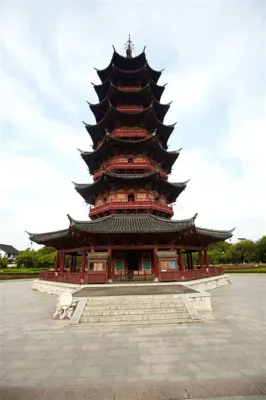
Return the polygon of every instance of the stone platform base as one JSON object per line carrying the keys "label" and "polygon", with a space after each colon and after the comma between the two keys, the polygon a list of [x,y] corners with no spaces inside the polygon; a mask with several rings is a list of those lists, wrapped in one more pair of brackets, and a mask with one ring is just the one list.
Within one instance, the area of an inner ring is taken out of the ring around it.
{"label": "stone platform base", "polygon": [[[95,324],[135,324],[199,322],[201,319],[196,311],[211,311],[211,296],[208,291],[230,283],[227,275],[213,277],[200,279],[183,283],[179,282],[175,282],[163,283],[159,282],[145,283],[130,283],[103,285],[78,285],[39,280],[34,281],[32,289],[51,294],[60,295],[65,292],[71,293],[80,301],[70,323],[70,325],[78,325],[80,321],[88,323],[92,326]],[[180,301],[179,305],[175,304]],[[93,307],[89,306],[93,303]]]}
{"label": "stone platform base", "polygon": [[[191,288],[199,292],[205,292],[225,285],[230,284],[229,275],[226,274],[213,277],[205,278],[183,282],[171,282],[163,283],[159,282],[139,283],[121,283],[117,284],[113,283],[107,287],[135,287],[136,285],[141,286],[160,286],[162,287],[167,286],[182,285],[186,287]],[[33,281],[32,291],[33,290],[55,295],[60,295],[65,292],[73,293],[76,292],[82,288],[98,288],[102,287],[106,288],[107,286],[106,284],[88,285],[83,285],[63,283],[50,281],[46,281],[37,279]]]}

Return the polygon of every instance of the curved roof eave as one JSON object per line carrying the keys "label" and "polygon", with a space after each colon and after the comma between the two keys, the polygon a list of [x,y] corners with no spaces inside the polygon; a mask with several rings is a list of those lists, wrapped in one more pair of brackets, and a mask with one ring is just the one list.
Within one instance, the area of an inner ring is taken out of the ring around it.
{"label": "curved roof eave", "polygon": [[218,230],[196,227],[196,233],[202,236],[205,236],[223,240],[230,239],[233,235],[235,228],[234,228],[230,230]]}
{"label": "curved roof eave", "polygon": [[[102,92],[105,90],[105,89],[111,85],[112,85],[111,79],[111,75],[109,75],[107,79],[103,82],[102,83],[97,85],[92,82],[90,83],[92,84],[95,91],[98,96],[100,101],[107,95],[108,89],[106,89],[106,92],[103,98]],[[141,90],[149,85],[150,85],[152,93],[154,90],[158,92],[158,99],[156,98],[157,101],[160,101],[160,99],[165,89],[165,87],[167,84],[167,83],[163,85],[158,85],[156,82],[151,79],[150,80],[147,85],[140,89],[140,91],[136,91],[136,93],[140,93]],[[115,87],[114,84],[113,87]]]}
{"label": "curved roof eave", "polygon": [[188,181],[184,182],[176,183],[172,183],[163,178],[160,173],[158,169],[147,173],[141,174],[117,174],[107,170],[105,170],[97,181],[90,183],[84,184],[80,184],[73,182],[76,191],[84,198],[88,196],[82,192],[87,189],[97,188],[101,183],[104,179],[105,181],[107,177],[119,180],[129,181],[131,180],[151,178],[151,177],[156,176],[156,179],[160,180],[160,182],[170,189],[182,189],[176,193],[171,197],[172,201],[168,201],[171,203],[174,202],[176,198],[186,187]]}
{"label": "curved roof eave", "polygon": [[145,51],[146,45],[143,49],[143,51],[136,56],[135,57],[131,57],[129,58],[122,55],[117,52],[114,46],[113,45],[113,50],[114,50],[112,58],[112,61],[113,63],[116,57],[119,60],[127,61],[127,63],[129,59],[130,61],[131,62],[136,61],[141,59],[142,58],[147,62]]}
{"label": "curved roof eave", "polygon": [[69,233],[69,228],[66,229],[57,231],[42,233],[33,233],[27,232],[30,240],[38,244],[42,244],[42,242],[43,242],[59,238],[63,237],[67,237]]}

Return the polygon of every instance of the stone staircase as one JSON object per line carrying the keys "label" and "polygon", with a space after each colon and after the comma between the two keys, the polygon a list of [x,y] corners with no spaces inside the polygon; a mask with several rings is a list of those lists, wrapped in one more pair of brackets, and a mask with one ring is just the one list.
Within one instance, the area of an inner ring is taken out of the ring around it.
{"label": "stone staircase", "polygon": [[79,322],[87,324],[91,326],[108,325],[132,325],[165,324],[176,324],[194,322],[201,322],[200,318],[187,296],[177,295],[152,295],[138,296],[113,296],[89,297],[85,303]]}

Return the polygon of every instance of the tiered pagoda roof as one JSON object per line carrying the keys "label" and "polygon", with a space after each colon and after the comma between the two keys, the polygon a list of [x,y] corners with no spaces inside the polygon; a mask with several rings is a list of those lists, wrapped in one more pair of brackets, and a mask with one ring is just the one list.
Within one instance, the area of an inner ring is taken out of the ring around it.
{"label": "tiered pagoda roof", "polygon": [[76,191],[81,195],[88,204],[94,204],[95,200],[100,193],[110,190],[118,189],[124,186],[137,187],[144,187],[155,191],[162,192],[166,196],[168,203],[173,203],[186,186],[188,181],[180,183],[171,183],[165,179],[160,175],[159,171],[156,170],[151,172],[142,174],[117,174],[106,170],[97,181],[93,183],[81,184],[74,183]]}
{"label": "tiered pagoda roof", "polygon": [[146,155],[152,158],[157,162],[161,164],[161,167],[170,173],[173,165],[180,154],[181,149],[174,151],[166,151],[158,141],[155,133],[148,137],[137,141],[135,140],[126,140],[112,136],[107,133],[104,138],[100,146],[96,150],[92,152],[80,151],[81,156],[87,165],[91,174],[93,174],[95,170],[99,168],[104,160],[112,156],[120,153],[123,154],[129,153],[130,154],[141,154]]}
{"label": "tiered pagoda roof", "polygon": [[103,100],[96,104],[88,103],[90,108],[94,115],[97,123],[99,123],[105,116],[110,106],[117,107],[121,101],[128,105],[143,105],[145,109],[152,105],[155,113],[160,122],[163,122],[165,116],[170,107],[171,103],[167,104],[162,104],[154,97],[149,84],[144,87],[138,91],[129,92],[122,90],[115,86],[111,84],[109,88],[108,92],[106,96]]}
{"label": "tiered pagoda roof", "polygon": [[102,141],[105,135],[107,130],[110,132],[116,128],[120,126],[141,127],[145,124],[145,128],[151,133],[156,130],[156,134],[158,138],[161,142],[165,149],[167,146],[167,142],[170,136],[174,129],[175,124],[169,125],[164,125],[157,117],[154,109],[154,105],[152,104],[142,111],[138,112],[125,112],[117,110],[114,106],[109,105],[107,111],[105,115],[101,121],[95,125],[88,124],[84,122],[86,129],[90,135],[93,143],[94,148]]}
{"label": "tiered pagoda roof", "polygon": [[[149,80],[148,82],[143,82],[141,86],[141,81],[139,90],[144,90],[142,89],[148,90],[152,93],[153,97],[158,101],[160,101],[162,95],[165,89],[166,85],[160,86],[156,84],[153,80]],[[106,98],[112,86],[117,87],[118,83],[113,82],[109,77],[106,81],[101,84],[98,85],[92,84],[97,95],[99,100],[99,102],[105,99]],[[130,92],[132,93],[136,90],[132,91]],[[124,91],[126,92],[125,88]]]}
{"label": "tiered pagoda roof", "polygon": [[[130,70],[126,69],[128,64],[128,57],[125,62],[123,60],[123,69],[116,66],[116,61],[115,59],[117,54],[115,50],[110,65],[106,69],[100,70],[95,68],[100,79],[102,83],[108,80],[111,76],[115,79],[116,78],[120,79],[122,77],[128,81],[126,82],[130,82],[130,79],[134,80],[138,79],[139,80],[143,80],[147,82],[151,80],[155,83],[157,83],[161,75],[163,70],[157,71],[151,68],[146,60],[142,66],[138,69],[132,69]],[[145,56],[145,51],[144,54]]]}

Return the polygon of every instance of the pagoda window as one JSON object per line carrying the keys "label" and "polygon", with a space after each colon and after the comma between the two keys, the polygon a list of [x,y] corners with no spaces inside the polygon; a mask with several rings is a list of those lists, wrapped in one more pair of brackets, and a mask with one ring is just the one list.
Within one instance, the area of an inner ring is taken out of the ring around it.
{"label": "pagoda window", "polygon": [[132,193],[128,195],[128,201],[132,201],[131,202],[135,201],[135,195]]}
{"label": "pagoda window", "polygon": [[103,203],[107,203],[107,197],[104,197],[103,199]]}
{"label": "pagoda window", "polygon": [[119,194],[117,194],[117,200],[120,201],[125,201],[126,199],[126,195],[123,193]]}
{"label": "pagoda window", "polygon": [[146,200],[146,193],[138,193],[137,195],[137,199],[140,200]]}
{"label": "pagoda window", "polygon": [[134,162],[133,158],[128,158],[128,163],[133,163]]}

